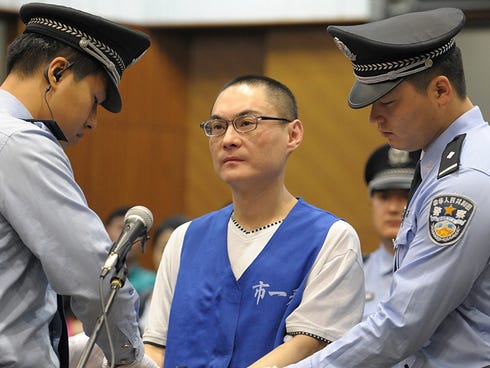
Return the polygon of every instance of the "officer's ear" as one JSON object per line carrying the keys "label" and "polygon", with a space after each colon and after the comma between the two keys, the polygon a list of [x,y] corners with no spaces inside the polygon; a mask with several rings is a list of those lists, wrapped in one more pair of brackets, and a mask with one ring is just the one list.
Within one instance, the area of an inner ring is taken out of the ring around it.
{"label": "officer's ear", "polygon": [[50,68],[52,68],[52,74],[53,78],[56,83],[61,79],[62,75],[65,71],[69,69],[73,66],[74,62],[69,62],[66,58],[59,57],[53,60],[52,60],[50,64],[44,69],[44,77],[48,84],[46,91],[47,93],[51,89]]}
{"label": "officer's ear", "polygon": [[439,107],[447,105],[447,104],[452,96],[454,91],[451,84],[449,80],[446,76],[441,75],[434,77],[429,86],[430,91],[432,95],[435,99]]}

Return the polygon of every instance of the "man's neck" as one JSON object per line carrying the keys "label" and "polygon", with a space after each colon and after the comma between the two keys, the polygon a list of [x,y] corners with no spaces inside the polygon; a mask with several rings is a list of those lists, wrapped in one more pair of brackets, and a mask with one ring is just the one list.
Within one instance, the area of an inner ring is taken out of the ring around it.
{"label": "man's neck", "polygon": [[284,219],[297,202],[297,199],[283,186],[281,190],[271,193],[267,191],[257,191],[244,193],[233,191],[234,218],[246,229],[254,229]]}

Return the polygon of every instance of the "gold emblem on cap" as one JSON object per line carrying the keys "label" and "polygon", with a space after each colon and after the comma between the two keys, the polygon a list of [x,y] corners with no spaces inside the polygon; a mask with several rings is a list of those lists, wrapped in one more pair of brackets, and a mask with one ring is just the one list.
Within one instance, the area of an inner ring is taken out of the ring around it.
{"label": "gold emblem on cap", "polygon": [[339,50],[348,58],[352,61],[355,61],[357,57],[354,53],[350,51],[350,50],[339,38],[335,37],[334,40],[335,43]]}

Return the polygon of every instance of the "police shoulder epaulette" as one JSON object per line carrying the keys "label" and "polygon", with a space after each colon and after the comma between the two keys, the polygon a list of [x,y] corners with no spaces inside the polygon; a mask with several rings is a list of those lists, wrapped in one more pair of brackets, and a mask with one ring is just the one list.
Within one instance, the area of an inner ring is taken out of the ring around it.
{"label": "police shoulder epaulette", "polygon": [[464,141],[466,134],[462,134],[457,136],[449,143],[447,145],[442,155],[438,174],[437,178],[439,179],[451,173],[458,171],[460,163],[460,158],[463,141]]}

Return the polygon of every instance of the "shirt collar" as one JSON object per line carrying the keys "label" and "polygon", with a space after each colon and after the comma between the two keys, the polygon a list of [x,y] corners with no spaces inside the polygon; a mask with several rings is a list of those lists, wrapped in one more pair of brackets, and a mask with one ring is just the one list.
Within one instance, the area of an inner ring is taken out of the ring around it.
{"label": "shirt collar", "polygon": [[18,118],[34,124],[40,128],[44,130],[48,130],[54,135],[57,140],[67,141],[66,137],[57,123],[53,120],[47,120],[33,119],[32,115],[22,103],[22,102],[13,95],[4,89],[0,89],[0,106],[2,106],[1,110],[10,115],[16,118]]}
{"label": "shirt collar", "polygon": [[32,116],[25,106],[13,95],[4,89],[0,89],[0,102],[1,110],[9,115],[13,116],[20,119],[32,119]]}

